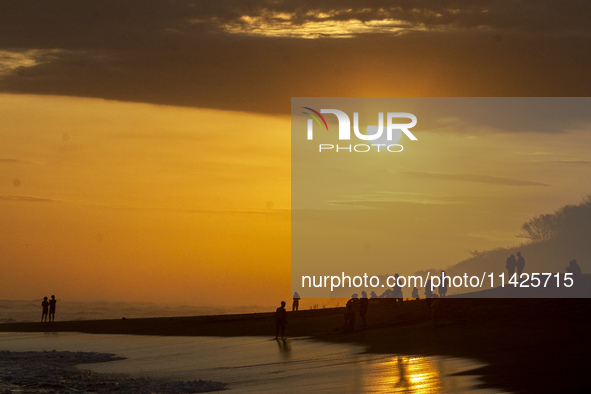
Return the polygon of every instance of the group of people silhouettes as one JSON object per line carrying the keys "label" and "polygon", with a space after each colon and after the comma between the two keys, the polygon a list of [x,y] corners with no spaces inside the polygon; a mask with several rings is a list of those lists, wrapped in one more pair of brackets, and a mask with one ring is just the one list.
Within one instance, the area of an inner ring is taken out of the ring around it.
{"label": "group of people silhouettes", "polygon": [[[517,257],[512,254],[507,258],[506,263],[506,267],[510,280],[517,273],[517,281],[520,281],[521,276],[524,270],[525,264],[525,260],[519,251],[516,253]],[[572,274],[575,276],[581,275],[582,271],[576,259],[570,261],[568,265],[565,267],[565,271]]]}
{"label": "group of people silhouettes", "polygon": [[366,317],[368,310],[369,304],[369,300],[365,291],[361,291],[361,298],[358,298],[358,294],[353,294],[351,299],[346,303],[346,311],[344,317],[344,325],[343,330],[346,332],[350,332],[354,331],[355,324],[356,320],[356,314],[358,314],[361,319],[363,327],[366,327]]}
{"label": "group of people silhouettes", "polygon": [[511,279],[515,273],[516,268],[517,270],[517,281],[520,278],[524,268],[525,268],[525,260],[521,254],[521,252],[517,252],[517,259],[514,254],[513,254],[507,258],[507,262],[505,266],[509,275],[509,279]]}
{"label": "group of people silhouettes", "polygon": [[[427,300],[438,298],[446,298],[448,290],[448,286],[451,280],[449,276],[446,276],[445,271],[441,270],[441,278],[439,282],[438,294],[433,292],[434,288],[432,286],[432,280],[428,279],[425,283],[424,293]],[[420,299],[418,287],[414,287],[412,291],[412,298],[418,300]],[[428,301],[426,305],[431,306],[431,301]]]}
{"label": "group of people silhouettes", "polygon": [[[369,301],[366,291],[362,291],[361,298],[358,298],[358,294],[353,294],[351,299],[347,302],[345,316],[344,331],[349,332],[354,330],[356,320],[356,316],[358,313],[364,328],[366,325],[366,316],[368,311]],[[285,328],[287,324],[287,319],[286,302],[281,300],[281,306],[276,309],[275,316],[276,335],[275,339],[285,339]],[[296,291],[293,296],[292,312],[298,311],[300,296]],[[401,291],[399,296],[402,297]]]}
{"label": "group of people silhouettes", "polygon": [[506,268],[508,272],[508,276],[510,280],[517,272],[517,281],[520,278],[525,266],[525,260],[522,255],[520,251],[516,252],[517,258],[513,253],[507,258],[506,263]]}
{"label": "group of people silhouettes", "polygon": [[[357,315],[361,318],[362,324],[365,329],[366,325],[366,317],[369,304],[369,300],[366,292],[362,290],[360,299],[357,294],[353,294],[346,304],[346,310],[344,316],[344,321],[343,332],[349,332],[354,331]],[[447,296],[451,279],[442,269],[438,289],[438,295],[433,291],[431,278],[427,280],[424,289],[427,307],[431,314],[433,320],[436,321],[436,316],[440,303],[439,299]],[[519,250],[516,253],[509,256],[506,261],[506,268],[511,281],[515,276],[517,281],[521,283],[521,277],[525,268],[525,259]],[[276,311],[276,339],[278,339],[280,334],[283,339],[287,322],[287,313],[285,307],[286,303],[282,300],[281,305]],[[395,304],[403,301],[403,295],[402,288],[398,286],[396,281],[392,288],[385,290],[379,297],[373,290],[371,293],[371,298],[388,298],[393,299]],[[582,270],[576,260],[571,260],[564,270],[568,273],[572,273],[575,276],[582,275]],[[300,296],[296,291],[293,296],[292,311],[298,311],[299,307]],[[411,295],[413,299],[420,300],[419,289],[414,286]],[[394,277],[397,281],[399,275],[395,273]]]}
{"label": "group of people silhouettes", "polygon": [[41,302],[42,308],[42,315],[41,322],[47,322],[49,318],[49,322],[53,322],[55,318],[56,305],[57,301],[55,298],[55,295],[52,295],[50,300],[48,302],[48,297],[44,297],[42,304]]}

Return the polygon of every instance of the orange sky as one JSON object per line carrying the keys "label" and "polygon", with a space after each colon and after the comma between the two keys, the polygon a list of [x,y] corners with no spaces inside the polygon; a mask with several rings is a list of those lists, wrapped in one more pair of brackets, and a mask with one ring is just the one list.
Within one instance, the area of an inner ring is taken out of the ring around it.
{"label": "orange sky", "polygon": [[116,299],[205,304],[257,304],[286,292],[289,281],[290,191],[289,118],[226,111],[204,110],[59,97],[0,95],[0,110],[4,114],[3,143],[0,150],[2,182],[0,188],[0,208],[3,217],[1,259],[5,268],[1,298],[24,299],[54,292],[67,299]]}
{"label": "orange sky", "polygon": [[[66,0],[59,4],[0,3],[0,215],[1,299],[36,299],[54,292],[60,299],[150,301],[213,305],[271,305],[290,295],[290,97],[374,97],[589,96],[591,58],[588,10],[581,2],[567,7],[554,2],[508,2],[459,0],[453,3],[374,0],[360,9],[354,0],[218,2],[90,2],[81,8],[77,0]],[[327,214],[357,205],[395,204],[401,214],[404,272],[452,264],[469,256],[468,252],[515,244],[520,225],[529,217],[578,201],[591,190],[589,175],[588,123],[551,130],[472,130],[473,123],[442,119],[438,129],[423,130],[419,149],[404,151],[404,161],[386,169],[398,185],[373,194],[357,190],[329,190],[324,197],[331,209]],[[431,250],[414,240],[431,236]],[[319,221],[318,229],[330,228],[330,222]],[[434,224],[427,228],[418,219]]]}
{"label": "orange sky", "polygon": [[[0,210],[3,218],[0,254],[5,276],[0,298],[31,299],[41,294],[58,293],[62,298],[168,302],[209,305],[268,305],[270,300],[290,297],[290,121],[288,117],[76,98],[0,94],[0,111],[5,114],[1,158]],[[402,156],[367,162],[357,173],[345,175],[340,187],[316,188],[326,203],[326,212],[317,217],[309,248],[322,248],[322,239],[313,235],[349,231],[338,222],[359,215],[372,215],[371,207],[385,204],[395,220],[371,246],[353,241],[317,257],[338,262],[351,271],[368,256],[384,259],[384,250],[396,250],[396,270],[406,275],[422,269],[446,267],[469,256],[469,252],[516,244],[520,225],[533,215],[554,210],[563,204],[576,202],[591,189],[587,124],[563,133],[491,131],[466,121],[454,120],[451,128],[445,119],[436,129],[418,128],[416,145],[407,144]],[[369,192],[346,179],[385,179],[383,190]]]}

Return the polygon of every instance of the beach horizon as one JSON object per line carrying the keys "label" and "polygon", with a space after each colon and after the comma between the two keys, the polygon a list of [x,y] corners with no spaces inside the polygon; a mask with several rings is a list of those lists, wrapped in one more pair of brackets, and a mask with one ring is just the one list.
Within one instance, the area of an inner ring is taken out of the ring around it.
{"label": "beach horizon", "polygon": [[[472,358],[487,365],[465,373],[479,375],[480,388],[494,388],[514,392],[583,392],[590,388],[584,373],[588,349],[584,336],[591,329],[590,301],[585,299],[442,299],[436,316],[432,316],[426,305],[426,300],[407,300],[399,304],[390,299],[380,299],[371,301],[365,329],[358,320],[355,332],[343,332],[344,308],[311,309],[288,313],[287,337],[308,337],[317,341],[364,345],[368,353],[385,354],[410,354]],[[0,325],[0,332],[79,332],[84,333],[171,336],[205,336],[222,337],[261,336],[274,337],[274,312],[225,315],[72,321],[45,323],[8,323]],[[540,357],[539,350],[547,351],[548,357]]]}

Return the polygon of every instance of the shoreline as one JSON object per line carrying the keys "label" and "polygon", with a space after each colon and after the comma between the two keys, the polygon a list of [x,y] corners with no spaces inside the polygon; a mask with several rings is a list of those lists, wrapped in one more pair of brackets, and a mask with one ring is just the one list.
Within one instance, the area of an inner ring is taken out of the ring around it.
{"label": "shoreline", "polygon": [[[435,323],[431,318],[424,300],[394,303],[392,299],[370,301],[366,329],[361,329],[360,319],[356,323],[356,332],[342,333],[344,308],[336,308],[288,312],[287,337],[310,337],[315,340],[365,345],[369,353],[393,353],[413,355],[465,357],[484,362],[487,366],[468,372],[480,376],[481,387],[501,389],[512,392],[589,392],[591,386],[586,377],[590,346],[587,336],[591,328],[591,300],[585,299],[442,299]],[[81,332],[85,333],[176,336],[275,336],[274,312],[228,315],[73,321],[45,323],[0,323],[0,332]]]}
{"label": "shoreline", "polygon": [[[226,390],[226,384],[220,382],[199,380],[187,381],[166,381],[156,380],[145,377],[133,377],[122,374],[114,374],[96,373],[84,368],[84,365],[122,360],[125,359],[109,353],[57,351],[24,351],[20,352],[0,351],[0,368],[3,374],[0,384],[0,391],[4,393],[20,392],[33,393],[62,392],[112,392],[116,391],[120,393],[177,393],[182,392],[199,393]],[[81,365],[83,368],[74,368]]]}

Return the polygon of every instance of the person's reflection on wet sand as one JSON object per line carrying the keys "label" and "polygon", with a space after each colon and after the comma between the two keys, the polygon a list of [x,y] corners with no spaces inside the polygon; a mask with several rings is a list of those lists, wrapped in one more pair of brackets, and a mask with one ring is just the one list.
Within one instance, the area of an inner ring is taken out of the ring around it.
{"label": "person's reflection on wet sand", "polygon": [[397,364],[399,377],[399,381],[397,382],[395,386],[398,387],[408,387],[409,385],[409,381],[407,376],[405,367],[404,360],[401,356],[397,357]]}
{"label": "person's reflection on wet sand", "polygon": [[291,344],[288,340],[284,339],[279,339],[275,342],[277,342],[281,356],[284,358],[290,358],[291,356]]}

